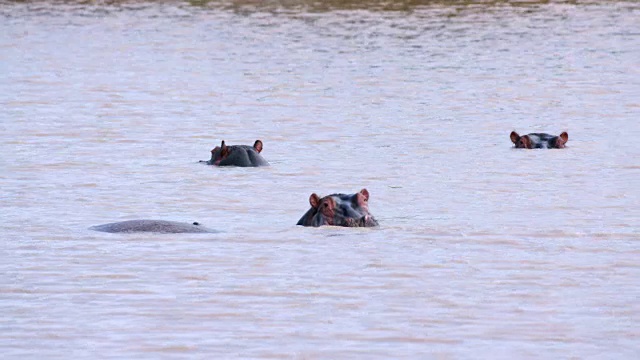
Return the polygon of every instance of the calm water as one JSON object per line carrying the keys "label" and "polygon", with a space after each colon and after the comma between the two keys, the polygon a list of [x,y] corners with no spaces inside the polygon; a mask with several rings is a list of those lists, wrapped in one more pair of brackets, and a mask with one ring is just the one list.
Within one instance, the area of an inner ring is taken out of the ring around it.
{"label": "calm water", "polygon": [[[237,2],[86,5],[43,2],[0,2],[0,313],[0,348],[3,358],[293,358],[297,359],[336,358],[569,358],[638,359],[640,352],[640,3],[632,2],[493,4],[475,5],[447,2],[272,2]],[[382,225],[378,229],[304,228],[293,225],[307,209],[310,193],[355,192],[363,188],[371,192],[370,209]],[[125,235],[97,233],[86,229],[95,224],[141,218],[199,222],[224,232],[205,235]],[[223,139],[232,144],[250,144],[262,138],[269,169],[215,168],[196,163]],[[567,149],[528,152],[511,148],[510,131],[570,133]]]}

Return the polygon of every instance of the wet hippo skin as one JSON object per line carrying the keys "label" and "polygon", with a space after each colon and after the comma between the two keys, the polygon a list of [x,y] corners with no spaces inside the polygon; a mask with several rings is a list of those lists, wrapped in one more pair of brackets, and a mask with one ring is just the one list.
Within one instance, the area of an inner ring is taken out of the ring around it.
{"label": "wet hippo skin", "polygon": [[225,166],[251,167],[268,166],[269,164],[260,154],[263,149],[263,144],[261,140],[256,140],[253,146],[245,145],[226,145],[224,139],[220,145],[211,150],[211,159],[207,161],[201,160],[200,162],[208,165]]}
{"label": "wet hippo skin", "polygon": [[353,194],[333,194],[320,198],[315,192],[310,196],[309,201],[311,207],[298,221],[297,225],[317,227],[327,225],[349,227],[371,227],[378,226],[378,222],[375,219],[369,212],[368,208],[369,192],[363,188],[360,192]]}
{"label": "wet hippo skin", "polygon": [[111,223],[90,227],[91,230],[113,233],[132,233],[141,232],[164,233],[216,233],[218,231],[201,226],[198,222],[190,223],[186,223],[161,220],[132,220],[127,221]]}
{"label": "wet hippo skin", "polygon": [[511,140],[514,144],[515,148],[538,149],[564,148],[566,143],[568,140],[568,132],[563,132],[558,136],[556,136],[544,133],[532,133],[521,136],[514,131],[510,135]]}

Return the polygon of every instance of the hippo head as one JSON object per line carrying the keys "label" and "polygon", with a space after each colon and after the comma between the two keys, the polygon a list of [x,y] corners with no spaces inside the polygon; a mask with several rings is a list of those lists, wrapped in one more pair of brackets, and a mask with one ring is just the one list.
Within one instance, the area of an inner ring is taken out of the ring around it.
{"label": "hippo head", "polygon": [[544,148],[550,149],[557,148],[564,148],[566,143],[568,140],[568,132],[562,132],[559,136],[555,136],[544,133],[533,133],[521,136],[514,131],[511,131],[510,137],[516,148],[527,148],[525,149]]}
{"label": "hippo head", "polygon": [[[211,158],[209,163],[213,165],[220,165],[221,162],[229,157],[233,151],[238,147],[236,146],[227,146],[223,140],[220,146],[216,146],[215,148],[211,150]],[[261,140],[256,140],[254,143],[253,148],[257,153],[261,152],[263,148],[263,144]],[[244,148],[250,148],[248,145]]]}
{"label": "hippo head", "polygon": [[311,207],[299,221],[297,225],[310,226],[317,227],[327,225],[349,227],[371,227],[379,225],[374,218],[369,212],[368,207],[369,192],[365,189],[355,194],[332,194],[321,198],[315,193],[311,194],[309,201]]}

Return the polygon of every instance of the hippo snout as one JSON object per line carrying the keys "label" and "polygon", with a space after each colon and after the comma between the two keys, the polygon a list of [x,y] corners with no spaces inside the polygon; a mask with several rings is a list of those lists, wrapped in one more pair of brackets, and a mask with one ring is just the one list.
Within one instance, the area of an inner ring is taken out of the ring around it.
{"label": "hippo snout", "polygon": [[377,222],[371,215],[365,215],[359,218],[346,218],[341,222],[336,223],[346,227],[371,227],[378,226]]}
{"label": "hippo snout", "polygon": [[368,215],[364,215],[360,220],[360,226],[365,227],[371,227],[378,226],[378,223],[373,216]]}

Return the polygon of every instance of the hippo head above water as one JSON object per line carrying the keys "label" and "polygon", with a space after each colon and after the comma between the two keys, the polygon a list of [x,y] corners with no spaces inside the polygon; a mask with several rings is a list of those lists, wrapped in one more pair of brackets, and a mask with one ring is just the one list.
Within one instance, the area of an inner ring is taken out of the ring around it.
{"label": "hippo head above water", "polygon": [[551,149],[552,148],[564,148],[566,143],[568,140],[568,132],[562,132],[559,136],[555,136],[544,133],[531,133],[526,135],[520,136],[514,131],[511,132],[510,137],[516,148],[536,149],[543,148]]}
{"label": "hippo head above water", "polygon": [[317,227],[327,225],[349,227],[371,227],[378,226],[378,222],[374,218],[369,212],[368,208],[369,192],[363,188],[360,192],[353,194],[332,194],[321,198],[315,193],[311,194],[309,200],[311,207],[298,221],[297,225]]}
{"label": "hippo head above water", "polygon": [[260,154],[263,148],[263,144],[261,140],[256,140],[253,146],[243,145],[226,145],[224,139],[220,145],[211,150],[211,159],[207,161],[199,161],[208,165],[225,166],[254,167],[261,166],[268,166],[268,163]]}

